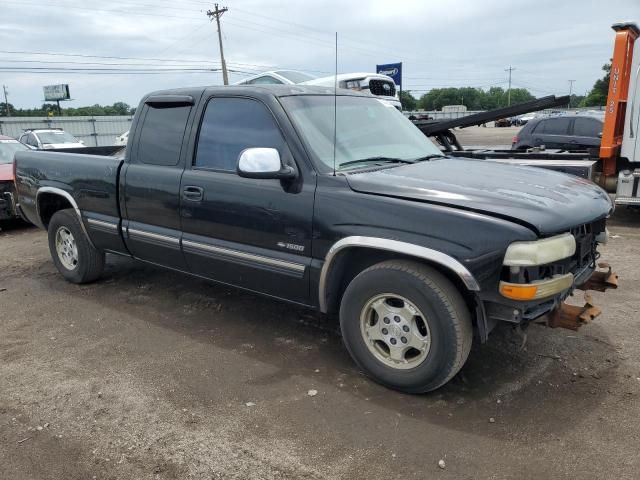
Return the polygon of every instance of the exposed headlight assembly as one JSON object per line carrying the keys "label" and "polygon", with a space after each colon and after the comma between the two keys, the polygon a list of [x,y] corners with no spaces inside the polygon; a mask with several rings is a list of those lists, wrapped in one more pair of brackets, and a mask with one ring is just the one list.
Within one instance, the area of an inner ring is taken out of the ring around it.
{"label": "exposed headlight assembly", "polygon": [[508,246],[503,263],[506,266],[519,267],[534,266],[547,264],[572,256],[576,250],[576,244],[574,236],[569,233],[559,235],[535,241],[525,242],[515,242]]}

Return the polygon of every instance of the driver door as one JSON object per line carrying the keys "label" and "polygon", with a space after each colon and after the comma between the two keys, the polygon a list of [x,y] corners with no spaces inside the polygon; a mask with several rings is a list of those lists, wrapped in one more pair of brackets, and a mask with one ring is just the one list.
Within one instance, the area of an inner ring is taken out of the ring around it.
{"label": "driver door", "polygon": [[[294,157],[270,108],[257,99],[234,97],[213,97],[208,100],[202,118],[193,155],[182,176],[180,208],[183,237],[182,242],[183,253],[191,272],[211,279],[302,303],[309,303],[309,268],[311,261],[312,222],[315,178],[300,160]],[[282,160],[295,167],[299,173],[297,178],[291,182],[274,179],[253,179],[240,177],[236,172],[238,157],[242,150],[254,147],[276,148]]]}

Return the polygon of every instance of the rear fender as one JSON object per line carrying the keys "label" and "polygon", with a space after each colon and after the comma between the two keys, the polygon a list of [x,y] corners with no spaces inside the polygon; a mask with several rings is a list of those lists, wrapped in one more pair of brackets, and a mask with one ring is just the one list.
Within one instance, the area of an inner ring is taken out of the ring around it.
{"label": "rear fender", "polygon": [[45,201],[42,197],[43,194],[49,194],[57,196],[64,199],[73,209],[78,218],[83,231],[86,237],[93,247],[93,244],[84,224],[81,212],[73,196],[68,192],[60,188],[48,186],[44,186],[39,188],[36,195],[36,210],[38,226],[45,229],[47,228],[47,223],[43,217],[44,206],[43,203]]}

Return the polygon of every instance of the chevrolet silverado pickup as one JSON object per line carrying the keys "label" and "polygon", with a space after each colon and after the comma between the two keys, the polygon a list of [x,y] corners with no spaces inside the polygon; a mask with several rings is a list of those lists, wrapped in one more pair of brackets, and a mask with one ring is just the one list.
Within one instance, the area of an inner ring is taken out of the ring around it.
{"label": "chevrolet silverado pickup", "polygon": [[376,381],[404,392],[418,393],[436,389],[451,379],[466,362],[474,334],[483,342],[499,321],[521,327],[562,311],[565,299],[576,289],[592,283],[597,272],[598,244],[607,240],[605,223],[613,205],[604,190],[587,180],[552,171],[444,156],[435,145],[389,103],[357,92],[308,86],[250,86],[192,88],[155,92],[143,98],[133,120],[124,159],[89,154],[34,151],[16,153],[16,183],[20,210],[31,222],[48,230],[49,246],[54,264],[68,282],[83,283],[98,280],[104,267],[106,253],[123,255],[192,275],[235,286],[339,316],[343,342],[357,364]]}

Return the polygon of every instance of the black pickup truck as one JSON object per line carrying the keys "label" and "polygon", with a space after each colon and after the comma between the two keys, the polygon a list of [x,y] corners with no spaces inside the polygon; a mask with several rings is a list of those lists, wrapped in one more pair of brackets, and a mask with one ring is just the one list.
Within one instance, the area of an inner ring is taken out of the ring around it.
{"label": "black pickup truck", "polygon": [[101,276],[106,253],[122,255],[307,306],[326,313],[339,313],[344,342],[356,363],[376,381],[404,392],[424,392],[438,388],[452,378],[468,358],[474,332],[484,342],[498,321],[523,326],[559,309],[573,289],[585,284],[596,269],[597,244],[606,240],[605,222],[613,206],[603,189],[584,179],[546,170],[447,157],[389,103],[356,92],[297,86],[195,88],[156,92],[145,97],[136,111],[124,159],[79,153],[17,152],[16,183],[21,214],[48,231],[50,251],[57,269],[69,282],[92,282]]}

